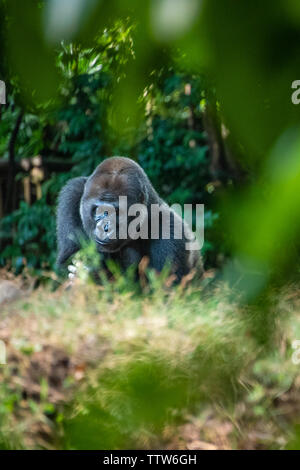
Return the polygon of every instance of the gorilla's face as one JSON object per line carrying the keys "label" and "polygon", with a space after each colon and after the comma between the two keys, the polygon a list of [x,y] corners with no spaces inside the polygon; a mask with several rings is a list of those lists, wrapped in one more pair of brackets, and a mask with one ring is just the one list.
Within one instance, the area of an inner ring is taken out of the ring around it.
{"label": "gorilla's face", "polygon": [[129,242],[127,227],[131,219],[128,215],[127,211],[130,206],[137,203],[145,203],[145,196],[141,182],[140,171],[138,166],[133,162],[124,158],[112,161],[108,160],[99,165],[86,183],[81,201],[80,209],[80,213],[84,229],[90,239],[95,240],[99,252],[114,252],[118,251]]}

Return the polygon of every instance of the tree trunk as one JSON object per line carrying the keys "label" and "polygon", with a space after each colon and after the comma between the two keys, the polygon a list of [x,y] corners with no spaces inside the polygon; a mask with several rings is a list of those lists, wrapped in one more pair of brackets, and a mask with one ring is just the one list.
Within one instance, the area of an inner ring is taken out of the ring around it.
{"label": "tree trunk", "polygon": [[15,209],[16,199],[16,191],[15,174],[16,170],[15,157],[15,146],[18,134],[22,120],[23,116],[23,111],[21,110],[18,115],[15,125],[10,138],[9,145],[9,165],[7,181],[5,200],[5,212],[6,214],[10,212]]}

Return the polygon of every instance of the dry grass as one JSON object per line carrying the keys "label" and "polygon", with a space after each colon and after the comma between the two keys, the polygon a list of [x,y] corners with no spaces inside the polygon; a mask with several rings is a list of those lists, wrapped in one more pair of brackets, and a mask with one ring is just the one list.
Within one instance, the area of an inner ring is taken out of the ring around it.
{"label": "dry grass", "polygon": [[53,292],[44,287],[27,294],[20,300],[3,306],[0,317],[0,338],[7,344],[7,365],[1,367],[0,408],[2,447],[25,448],[124,448],[132,447],[163,448],[283,448],[290,439],[294,422],[300,414],[299,391],[300,387],[299,370],[291,361],[291,341],[300,338],[300,299],[296,289],[291,287],[278,295],[275,300],[277,335],[268,351],[257,344],[251,333],[253,318],[249,311],[228,300],[230,294],[224,285],[205,295],[200,288],[181,286],[173,289],[157,288],[146,294],[133,292],[115,283],[101,288],[79,280],[72,289],[65,290],[65,285]]}

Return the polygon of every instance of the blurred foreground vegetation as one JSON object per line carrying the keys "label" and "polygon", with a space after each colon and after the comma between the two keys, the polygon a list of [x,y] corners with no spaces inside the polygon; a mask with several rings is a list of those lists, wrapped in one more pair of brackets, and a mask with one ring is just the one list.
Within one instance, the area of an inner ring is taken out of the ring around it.
{"label": "blurred foreground vegetation", "polygon": [[[7,276],[23,284],[21,300],[0,307],[0,338],[7,346],[7,365],[0,368],[0,446],[4,448],[177,448],[299,448],[299,366],[292,362],[295,341],[300,341],[300,306],[299,302],[300,164],[299,109],[292,101],[292,83],[300,77],[300,8],[298,0],[238,0],[189,0],[103,1],[29,0],[24,7],[15,0],[0,0],[0,79],[6,82],[7,104],[0,107],[0,263]],[[167,277],[159,280],[151,273],[148,282],[138,286],[122,275],[97,287],[81,277],[69,292],[55,271],[55,214],[58,191],[70,177],[90,174],[97,164],[111,155],[126,155],[139,162],[160,194],[170,203],[205,203],[205,243],[202,252],[209,275],[200,283],[184,284],[170,289]],[[44,166],[33,174],[31,169],[41,157]]]}
{"label": "blurred foreground vegetation", "polygon": [[53,293],[41,288],[18,301],[3,308],[0,321],[1,337],[7,342],[7,365],[1,368],[0,407],[2,448],[122,449],[131,448],[232,448],[281,449],[290,446],[300,448],[295,432],[300,393],[298,366],[292,363],[292,341],[300,332],[300,300],[294,286],[273,293],[274,307],[278,318],[272,347],[267,351],[258,345],[252,333],[255,322],[255,311],[238,305],[232,298],[232,292],[224,283],[215,287],[213,294],[195,286],[179,286],[170,292],[167,279],[154,279],[142,293],[134,292],[122,277],[113,284],[98,287],[80,279],[72,290],[60,289]]}

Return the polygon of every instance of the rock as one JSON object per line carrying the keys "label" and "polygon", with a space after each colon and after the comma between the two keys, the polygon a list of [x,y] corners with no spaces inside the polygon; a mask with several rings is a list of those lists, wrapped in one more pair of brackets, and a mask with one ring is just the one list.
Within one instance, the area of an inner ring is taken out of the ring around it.
{"label": "rock", "polygon": [[22,293],[22,291],[14,282],[6,280],[0,280],[0,305],[6,302],[10,302],[11,301],[16,300],[21,297]]}

